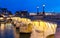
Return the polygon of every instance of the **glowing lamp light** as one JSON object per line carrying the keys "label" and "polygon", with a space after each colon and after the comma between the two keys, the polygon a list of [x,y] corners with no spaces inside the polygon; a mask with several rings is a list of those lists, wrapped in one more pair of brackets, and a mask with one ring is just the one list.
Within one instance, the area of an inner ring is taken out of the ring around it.
{"label": "glowing lamp light", "polygon": [[44,3],[43,6],[44,7],[45,7]]}

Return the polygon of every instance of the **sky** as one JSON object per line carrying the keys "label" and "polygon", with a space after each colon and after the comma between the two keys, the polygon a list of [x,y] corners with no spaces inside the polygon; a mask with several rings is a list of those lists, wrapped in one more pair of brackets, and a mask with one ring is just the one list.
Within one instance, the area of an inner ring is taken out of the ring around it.
{"label": "sky", "polygon": [[6,8],[14,13],[15,11],[22,10],[28,10],[28,12],[37,12],[37,7],[39,7],[39,12],[42,12],[43,10],[43,5],[42,7],[43,3],[45,6],[45,10],[44,8],[45,12],[60,12],[60,0],[0,0],[0,8]]}

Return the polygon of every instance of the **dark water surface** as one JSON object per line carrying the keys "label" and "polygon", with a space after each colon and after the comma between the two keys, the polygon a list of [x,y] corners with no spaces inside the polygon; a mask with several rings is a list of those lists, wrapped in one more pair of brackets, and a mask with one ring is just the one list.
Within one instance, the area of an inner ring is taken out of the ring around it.
{"label": "dark water surface", "polygon": [[14,38],[13,28],[9,29],[7,27],[5,30],[1,30],[0,28],[0,38]]}

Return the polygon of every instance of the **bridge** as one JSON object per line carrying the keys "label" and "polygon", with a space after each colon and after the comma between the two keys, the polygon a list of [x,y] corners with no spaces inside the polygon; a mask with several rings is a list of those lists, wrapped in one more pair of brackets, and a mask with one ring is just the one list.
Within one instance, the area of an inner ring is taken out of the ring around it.
{"label": "bridge", "polygon": [[[20,18],[20,17],[11,17],[11,18],[16,23],[16,27],[13,26],[11,23],[7,23],[6,24],[3,22],[1,23],[1,25],[0,25],[0,33],[1,35],[0,35],[0,38],[22,38],[22,37],[24,38],[23,36],[25,35],[21,36],[21,34],[20,34],[22,32],[27,34],[27,33],[31,33],[30,37],[29,38],[47,38],[48,37],[49,38],[48,36],[50,35],[53,35],[53,38],[55,37],[57,37],[58,34],[60,33],[58,32],[57,26],[59,26],[60,24],[59,24],[59,21],[55,20],[52,21],[51,20],[31,20],[26,18]],[[20,25],[20,28],[19,31],[16,31],[16,28],[18,26]],[[25,24],[28,25],[26,27],[24,26],[24,28],[23,27],[21,27],[21,25],[20,24],[24,25]],[[26,27],[29,26],[27,29]],[[9,18],[7,18],[7,21]],[[29,26],[29,24],[32,24]],[[3,19],[2,17],[1,19]],[[26,36],[25,38],[27,38]],[[23,22],[21,23],[21,22]],[[23,29],[23,31],[22,30]],[[24,29],[26,29],[24,30]],[[58,27],[59,28],[59,27]],[[21,28],[22,28],[22,29]],[[57,29],[57,30],[56,30]],[[18,33],[17,33],[18,32]],[[27,35],[26,35],[27,36]]]}

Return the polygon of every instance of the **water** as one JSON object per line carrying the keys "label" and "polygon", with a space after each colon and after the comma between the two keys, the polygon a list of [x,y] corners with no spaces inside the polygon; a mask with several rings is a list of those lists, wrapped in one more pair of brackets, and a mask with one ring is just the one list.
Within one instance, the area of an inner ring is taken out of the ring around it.
{"label": "water", "polygon": [[[14,38],[13,28],[9,27],[9,30],[8,27],[6,25],[6,29],[5,27],[3,31],[0,27],[0,38]],[[11,28],[11,29],[10,30],[10,28]]]}

